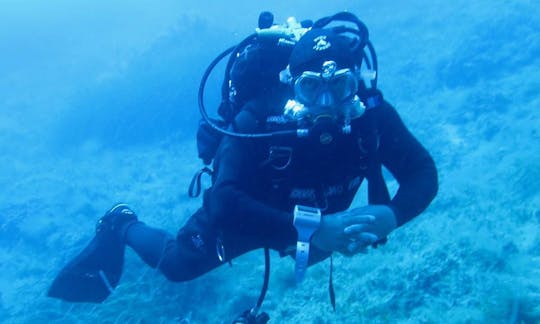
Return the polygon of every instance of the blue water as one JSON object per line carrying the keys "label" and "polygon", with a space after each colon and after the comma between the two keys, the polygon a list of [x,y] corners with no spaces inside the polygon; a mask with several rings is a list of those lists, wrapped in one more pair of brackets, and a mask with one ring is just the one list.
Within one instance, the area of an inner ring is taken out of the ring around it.
{"label": "blue water", "polygon": [[[358,15],[367,25],[379,59],[379,85],[388,101],[394,104],[409,127],[434,156],[440,173],[440,192],[426,213],[394,232],[386,246],[352,258],[336,256],[333,267],[338,309],[333,313],[327,296],[328,262],[312,267],[304,284],[295,287],[292,261],[274,256],[268,296],[263,307],[275,323],[540,323],[540,6],[534,1],[368,1],[235,1],[120,1],[76,2],[64,0],[51,2],[4,0],[0,14],[0,188],[0,323],[90,323],[227,323],[256,300],[263,273],[262,251],[252,253],[189,283],[170,283],[128,251],[121,284],[107,301],[100,305],[74,305],[46,298],[45,293],[57,271],[91,239],[96,219],[116,201],[128,202],[144,222],[174,233],[198,207],[201,201],[187,198],[186,189],[198,166],[194,136],[199,115],[196,96],[201,75],[214,57],[252,32],[261,10],[271,10],[280,22],[291,16],[314,19],[346,9]],[[207,97],[209,107],[216,105],[220,79],[212,78]],[[356,203],[366,203],[362,195]]]}

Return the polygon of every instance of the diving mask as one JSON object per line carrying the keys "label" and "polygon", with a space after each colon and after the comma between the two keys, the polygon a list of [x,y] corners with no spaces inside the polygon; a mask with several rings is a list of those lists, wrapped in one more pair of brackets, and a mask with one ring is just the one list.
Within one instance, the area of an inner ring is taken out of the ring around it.
{"label": "diving mask", "polygon": [[361,116],[365,112],[365,107],[356,94],[358,90],[358,78],[354,72],[349,68],[337,70],[335,61],[325,61],[322,66],[322,72],[305,71],[293,81],[295,96],[295,100],[289,100],[286,105],[284,111],[285,116],[296,120],[307,119],[313,122],[322,117],[329,117],[333,119],[340,119],[344,121],[346,126],[353,119]]}
{"label": "diving mask", "polygon": [[309,71],[303,72],[294,82],[294,88],[296,100],[306,106],[329,106],[338,105],[353,97],[358,90],[358,77],[349,69],[344,69],[336,70],[337,65],[333,60],[324,62],[320,73]]}

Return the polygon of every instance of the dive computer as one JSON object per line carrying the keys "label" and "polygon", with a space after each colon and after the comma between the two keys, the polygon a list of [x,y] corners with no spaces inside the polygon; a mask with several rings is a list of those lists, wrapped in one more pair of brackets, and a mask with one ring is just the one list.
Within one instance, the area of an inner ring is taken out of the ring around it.
{"label": "dive computer", "polygon": [[321,213],[320,209],[308,206],[296,205],[294,209],[294,219],[293,223],[298,233],[298,238],[296,250],[295,276],[297,284],[303,280],[308,265],[310,244],[310,240],[313,234],[319,227],[321,219]]}

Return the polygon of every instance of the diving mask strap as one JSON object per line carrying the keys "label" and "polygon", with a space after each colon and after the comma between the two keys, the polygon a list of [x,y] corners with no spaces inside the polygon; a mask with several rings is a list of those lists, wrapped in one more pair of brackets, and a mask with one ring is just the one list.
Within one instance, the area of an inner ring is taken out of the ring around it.
{"label": "diving mask strap", "polygon": [[296,205],[294,209],[294,219],[293,223],[298,233],[298,238],[296,250],[295,265],[295,278],[297,283],[299,283],[304,279],[308,264],[309,258],[310,240],[314,232],[319,228],[321,219],[321,213],[320,209],[308,206]]}

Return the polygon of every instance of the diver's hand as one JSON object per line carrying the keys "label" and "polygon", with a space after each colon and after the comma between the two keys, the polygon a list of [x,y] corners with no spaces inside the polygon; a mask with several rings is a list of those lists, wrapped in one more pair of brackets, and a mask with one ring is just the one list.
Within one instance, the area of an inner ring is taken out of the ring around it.
{"label": "diver's hand", "polygon": [[351,226],[359,225],[360,226],[372,222],[372,218],[371,215],[353,215],[346,211],[323,216],[318,230],[312,235],[311,243],[318,247],[320,249],[326,251],[343,251],[351,241],[351,237],[356,237],[360,236],[360,233],[356,233],[359,227],[352,227],[352,234],[345,233],[345,228],[351,228]]}
{"label": "diver's hand", "polygon": [[313,235],[311,242],[319,248],[326,251],[337,251],[346,255],[353,255],[357,253],[362,252],[370,245],[387,236],[397,225],[394,213],[388,206],[382,205],[369,205],[351,210],[323,216],[318,230]]}
{"label": "diver's hand", "polygon": [[369,221],[362,224],[353,224],[344,228],[344,233],[347,234],[350,242],[345,251],[341,251],[344,255],[349,255],[364,251],[370,245],[388,236],[397,226],[396,216],[391,208],[385,205],[369,205],[351,210],[350,212],[358,215],[362,215],[370,219]]}

